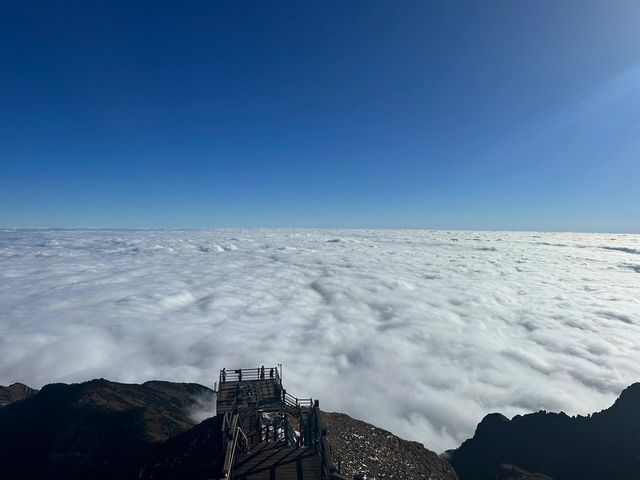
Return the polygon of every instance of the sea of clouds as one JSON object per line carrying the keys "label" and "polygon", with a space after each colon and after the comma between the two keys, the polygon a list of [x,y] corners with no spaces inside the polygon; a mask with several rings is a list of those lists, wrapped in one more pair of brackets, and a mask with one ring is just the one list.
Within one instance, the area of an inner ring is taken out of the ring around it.
{"label": "sea of clouds", "polygon": [[324,409],[345,412],[421,442],[437,451],[456,446],[471,434],[485,413],[497,411],[510,415],[542,409],[582,414],[607,407],[627,384],[640,380],[640,235],[545,233],[352,230],[86,231],[32,231],[0,230],[0,385],[20,381],[37,388],[54,381],[69,382],[101,377],[132,383],[156,379],[198,382],[212,387],[220,369],[284,363],[284,385],[294,396],[319,398]]}

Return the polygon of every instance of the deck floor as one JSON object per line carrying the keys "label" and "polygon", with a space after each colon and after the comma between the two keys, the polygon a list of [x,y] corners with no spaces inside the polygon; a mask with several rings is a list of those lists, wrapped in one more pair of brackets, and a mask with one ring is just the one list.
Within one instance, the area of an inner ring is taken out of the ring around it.
{"label": "deck floor", "polygon": [[217,413],[225,413],[231,410],[237,397],[238,402],[237,405],[239,410],[254,408],[259,402],[262,407],[281,405],[282,391],[279,381],[276,379],[266,379],[262,380],[233,381],[221,383],[218,388],[217,401]]}

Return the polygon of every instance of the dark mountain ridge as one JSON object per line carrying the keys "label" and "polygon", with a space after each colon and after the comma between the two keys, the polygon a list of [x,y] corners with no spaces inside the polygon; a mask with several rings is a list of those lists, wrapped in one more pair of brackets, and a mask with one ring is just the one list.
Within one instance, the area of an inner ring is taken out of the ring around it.
{"label": "dark mountain ridge", "polygon": [[494,480],[501,464],[512,464],[531,472],[548,475],[556,480],[611,480],[640,478],[640,383],[635,383],[624,390],[611,407],[591,415],[570,417],[564,413],[551,413],[543,411],[525,415],[519,415],[510,420],[499,413],[487,415],[479,424],[473,437],[465,441],[458,449],[448,452],[449,460],[462,480]]}
{"label": "dark mountain ridge", "polygon": [[142,385],[121,384],[101,379],[79,384],[49,384],[36,394],[0,408],[0,463],[4,478],[100,478],[137,478],[141,460],[149,454],[154,446],[193,427],[197,423],[189,417],[190,410],[198,406],[201,398],[214,395],[210,389],[196,384],[179,384],[167,382],[148,382]]}

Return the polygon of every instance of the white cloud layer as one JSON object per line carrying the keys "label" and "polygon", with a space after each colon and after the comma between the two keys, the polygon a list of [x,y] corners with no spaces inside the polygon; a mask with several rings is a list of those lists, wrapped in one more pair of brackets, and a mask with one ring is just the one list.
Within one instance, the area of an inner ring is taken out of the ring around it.
{"label": "white cloud layer", "polygon": [[113,380],[142,382],[151,379],[199,382],[213,387],[219,368],[284,363],[285,386],[295,395],[319,398],[324,409],[346,412],[440,451],[468,438],[483,415],[496,410],[508,415],[541,409],[585,413],[607,407],[624,386],[640,379],[640,235],[405,231],[297,231],[273,230],[213,231],[20,231],[0,230],[0,385],[20,380],[35,387],[54,381],[79,381],[102,376]]}

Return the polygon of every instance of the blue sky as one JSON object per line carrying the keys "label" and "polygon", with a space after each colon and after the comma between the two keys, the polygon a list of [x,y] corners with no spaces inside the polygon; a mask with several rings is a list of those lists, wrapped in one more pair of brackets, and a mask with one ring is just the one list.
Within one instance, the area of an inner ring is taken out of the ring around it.
{"label": "blue sky", "polygon": [[346,2],[255,1],[157,2],[37,2],[3,1],[0,14],[0,227],[214,228],[219,227],[385,227],[615,231],[640,233],[640,1]]}

